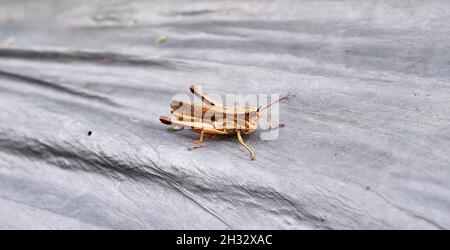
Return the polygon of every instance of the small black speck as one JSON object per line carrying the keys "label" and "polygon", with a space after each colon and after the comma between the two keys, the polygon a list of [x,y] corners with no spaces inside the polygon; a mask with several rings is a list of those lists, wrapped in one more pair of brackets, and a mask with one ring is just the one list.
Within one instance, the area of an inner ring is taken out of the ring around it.
{"label": "small black speck", "polygon": [[368,191],[370,190],[370,187],[368,186],[367,185],[365,189]]}
{"label": "small black speck", "polygon": [[92,131],[88,131],[88,136],[91,136],[92,135]]}
{"label": "small black speck", "polygon": [[334,156],[337,156],[339,154],[335,153],[334,152]]}

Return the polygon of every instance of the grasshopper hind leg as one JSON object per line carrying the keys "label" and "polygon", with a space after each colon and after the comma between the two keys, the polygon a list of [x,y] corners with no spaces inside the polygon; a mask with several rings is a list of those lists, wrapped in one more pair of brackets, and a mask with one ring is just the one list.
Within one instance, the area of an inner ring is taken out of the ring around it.
{"label": "grasshopper hind leg", "polygon": [[241,135],[241,131],[239,130],[237,130],[237,137],[239,141],[249,152],[251,154],[252,160],[255,160],[256,159],[256,155],[255,154],[249,146],[245,144]]}
{"label": "grasshopper hind leg", "polygon": [[190,150],[191,152],[191,150],[199,148],[203,146],[204,132],[203,128],[200,133],[200,137],[199,140],[195,140],[194,143],[188,146],[188,150]]}
{"label": "grasshopper hind leg", "polygon": [[183,130],[183,127],[179,126],[172,126],[174,127],[170,127],[166,129],[167,131],[171,132],[175,132]]}

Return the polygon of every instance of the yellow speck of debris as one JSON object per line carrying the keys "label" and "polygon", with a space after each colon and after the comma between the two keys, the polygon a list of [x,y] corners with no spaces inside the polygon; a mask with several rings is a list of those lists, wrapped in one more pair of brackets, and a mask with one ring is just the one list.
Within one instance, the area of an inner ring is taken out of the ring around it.
{"label": "yellow speck of debris", "polygon": [[4,40],[3,39],[2,45],[8,47],[14,45],[16,43],[16,39],[14,37],[10,37],[8,38]]}
{"label": "yellow speck of debris", "polygon": [[167,41],[167,36],[163,35],[161,35],[156,38],[156,43],[158,44],[165,43],[163,42]]}

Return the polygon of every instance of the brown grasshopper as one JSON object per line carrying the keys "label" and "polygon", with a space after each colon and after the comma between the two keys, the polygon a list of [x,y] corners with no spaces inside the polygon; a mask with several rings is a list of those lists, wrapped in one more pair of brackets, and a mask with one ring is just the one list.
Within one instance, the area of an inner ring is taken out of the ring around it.
{"label": "brown grasshopper", "polygon": [[[276,103],[287,98],[287,96],[281,98],[263,108],[261,106],[257,108],[243,108],[240,104],[236,107],[223,106],[218,102],[203,93],[196,85],[190,87],[191,92],[202,99],[202,105],[197,105],[185,102],[175,100],[171,102],[171,112],[176,119],[172,119],[166,116],[160,116],[160,120],[163,124],[172,125],[174,130],[180,130],[184,128],[189,129],[194,132],[200,133],[200,139],[193,142],[195,143],[187,148],[190,150],[202,147],[203,143],[204,137],[210,137],[216,135],[236,135],[240,143],[248,150],[251,155],[252,160],[256,159],[255,153],[251,150],[249,146],[244,143],[241,132],[248,134],[254,132],[257,128],[258,123],[261,117],[261,112]],[[273,129],[284,127],[281,123],[276,127],[272,127],[270,117],[267,116],[270,128]]]}

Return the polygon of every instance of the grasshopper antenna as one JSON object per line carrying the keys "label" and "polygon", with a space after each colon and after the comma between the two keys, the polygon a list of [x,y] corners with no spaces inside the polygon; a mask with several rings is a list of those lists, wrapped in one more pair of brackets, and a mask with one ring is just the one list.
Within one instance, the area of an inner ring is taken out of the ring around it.
{"label": "grasshopper antenna", "polygon": [[288,98],[288,96],[285,96],[281,98],[276,101],[273,102],[266,106],[267,107],[262,108],[262,106],[258,107],[257,112],[259,112],[268,108],[274,104],[275,104],[283,100],[287,100]]}

